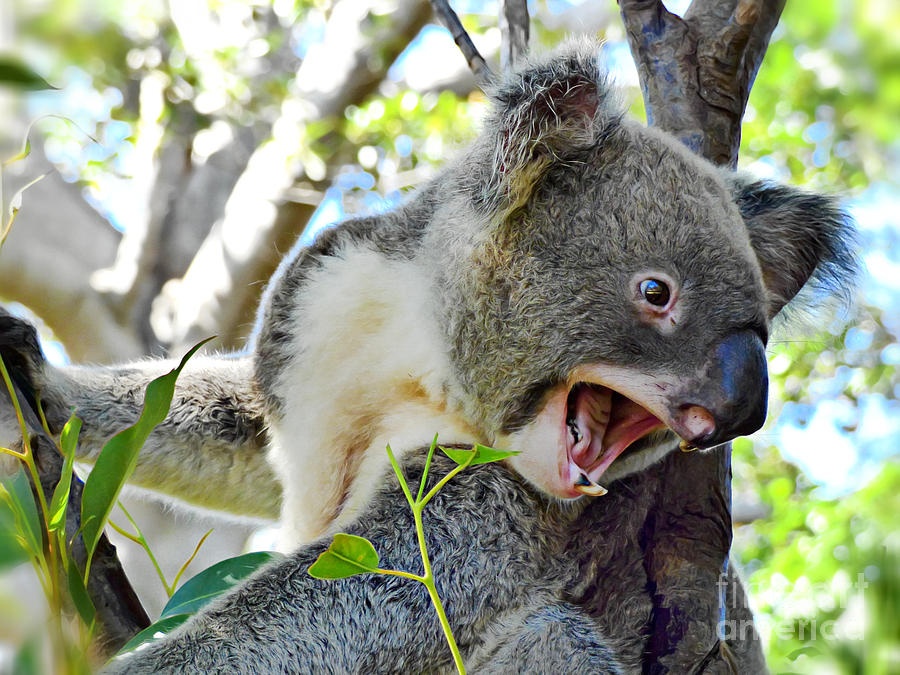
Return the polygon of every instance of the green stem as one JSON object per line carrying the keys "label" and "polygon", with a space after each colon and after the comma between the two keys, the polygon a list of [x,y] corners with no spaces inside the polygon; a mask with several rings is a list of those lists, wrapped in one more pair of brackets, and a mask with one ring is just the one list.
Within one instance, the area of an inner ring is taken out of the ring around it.
{"label": "green stem", "polygon": [[[413,508],[413,512],[416,530],[424,572],[420,580],[426,586],[454,660],[459,675],[465,675],[466,671],[463,661],[454,637],[441,600],[437,591],[436,586],[425,539],[422,516],[423,510],[434,490],[425,499],[417,502]],[[446,482],[446,478],[441,482]]]}
{"label": "green stem", "polygon": [[207,539],[212,533],[214,529],[209,529],[200,539],[190,557],[185,561],[176,574],[172,582],[170,589],[169,597],[172,596],[179,583],[181,577],[187,570],[189,566],[194,560],[198,554],[201,548]]}
{"label": "green stem", "polygon": [[470,456],[463,464],[459,464],[439,481],[419,502],[423,507],[454,477],[469,466],[474,459],[476,454],[474,450],[473,450]]}
{"label": "green stem", "polygon": [[401,577],[423,583],[427,580],[422,576],[400,570],[396,570],[380,568],[376,568],[371,572],[384,575]]}
{"label": "green stem", "polygon": [[401,469],[395,457],[389,444],[386,447],[386,451],[393,469],[403,492],[411,508],[414,509],[416,501],[414,501]]}
{"label": "green stem", "polygon": [[10,376],[3,360],[0,357],[0,372],[13,406],[22,433],[23,455],[22,460],[31,479],[40,512],[41,525],[46,536],[44,551],[34,551],[33,562],[37,570],[43,589],[51,608],[50,620],[52,633],[55,637],[54,644],[57,649],[63,649],[66,643],[61,616],[63,607],[59,573],[60,560],[59,541],[51,535],[50,522],[51,514],[42,487],[30,442],[30,434]]}
{"label": "green stem", "polygon": [[377,573],[392,575],[412,579],[423,583],[427,589],[454,660],[459,675],[465,675],[466,670],[441,600],[437,591],[424,533],[423,512],[426,505],[451,479],[470,465],[477,453],[474,449],[469,457],[463,464],[459,464],[439,481],[428,493],[422,496],[426,486],[428,472],[437,444],[437,435],[435,435],[428,453],[417,497],[414,501],[402,471],[389,445],[386,449],[390,462],[413,513],[417,538],[424,571],[422,576],[395,570],[377,569]]}
{"label": "green stem", "polygon": [[174,591],[174,584],[170,586],[159,563],[141,530],[121,501],[118,501],[117,504],[124,514],[129,522],[135,529],[136,534],[131,533],[114,523],[111,519],[107,521],[112,528],[121,535],[140,546],[145,552],[149,559],[163,587],[167,597],[171,597]]}
{"label": "green stem", "polygon": [[438,434],[435,434],[428,451],[425,464],[420,482],[419,490],[415,501],[420,502],[427,484],[427,480],[431,464],[436,448],[437,448]]}
{"label": "green stem", "polygon": [[61,601],[59,590],[57,551],[56,543],[50,535],[50,511],[41,485],[39,473],[35,464],[30,442],[30,435],[13,383],[3,360],[0,357],[0,374],[5,385],[15,412],[22,436],[23,450],[22,460],[31,478],[40,512],[40,516],[44,531],[47,535],[46,542],[46,549],[40,557],[40,562],[49,584],[49,589],[45,589],[54,611],[61,611]]}

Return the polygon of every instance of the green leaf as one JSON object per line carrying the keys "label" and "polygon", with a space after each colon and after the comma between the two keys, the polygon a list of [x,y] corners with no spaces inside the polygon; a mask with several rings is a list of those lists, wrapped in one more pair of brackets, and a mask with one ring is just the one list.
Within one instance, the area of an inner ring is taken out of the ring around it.
{"label": "green leaf", "polygon": [[4,496],[14,515],[19,543],[28,553],[37,556],[43,552],[42,535],[43,530],[31,486],[24,470],[20,469],[10,478],[1,482],[2,488],[0,493]]}
{"label": "green leaf", "polygon": [[51,498],[49,528],[51,532],[56,531],[64,531],[67,506],[68,506],[77,440],[82,426],[82,421],[73,415],[67,422],[61,433],[60,446],[65,460],[58,483]]}
{"label": "green leaf", "polygon": [[76,609],[87,627],[93,624],[96,612],[93,603],[88,594],[82,578],[74,561],[69,560],[67,575],[69,592]]}
{"label": "green leaf", "polygon": [[329,548],[321,554],[308,570],[309,575],[318,579],[336,579],[345,578],[364,573],[378,572],[379,556],[371,542],[362,537],[338,532]]}
{"label": "green leaf", "polygon": [[282,558],[280,554],[272,552],[253,552],[222,561],[206,569],[190,579],[173,594],[161,613],[161,619],[179,615],[189,615],[195,613],[210,601],[231,589],[242,580],[266,564]]}
{"label": "green leaf", "polygon": [[168,413],[173,397],[176,380],[187,361],[210,338],[198,344],[187,353],[175,369],[151,382],[147,387],[142,412],[136,423],[112,437],[104,446],[85,484],[82,497],[82,519],[83,537],[90,561],[107,520],[125,483],[135,469],[140,450],[153,429],[164,420]]}
{"label": "green leaf", "polygon": [[185,613],[169,616],[161,619],[138,633],[126,643],[118,653],[118,655],[122,655],[134,650],[141,645],[156,640],[161,639],[191,618],[192,614]]}
{"label": "green leaf", "polygon": [[9,85],[13,88],[23,90],[36,90],[57,89],[36,73],[33,70],[18,59],[9,55],[0,55],[0,85]]}
{"label": "green leaf", "polygon": [[475,456],[469,464],[471,466],[496,462],[519,454],[519,451],[508,451],[500,450],[478,444],[475,444],[472,449],[447,448],[442,446],[439,447],[447,456],[459,465],[465,465],[474,452]]}
{"label": "green leaf", "polygon": [[28,561],[30,556],[17,526],[16,516],[6,490],[0,485],[0,571],[19,564]]}

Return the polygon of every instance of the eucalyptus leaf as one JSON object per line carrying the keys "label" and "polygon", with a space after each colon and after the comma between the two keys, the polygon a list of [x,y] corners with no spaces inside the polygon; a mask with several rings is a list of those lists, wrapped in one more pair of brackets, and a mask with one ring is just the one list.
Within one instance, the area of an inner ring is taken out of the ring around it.
{"label": "eucalyptus leaf", "polygon": [[67,576],[69,592],[78,613],[84,622],[86,626],[91,626],[94,620],[96,613],[95,607],[88,594],[82,578],[73,560],[69,561]]}
{"label": "eucalyptus leaf", "polygon": [[313,577],[319,579],[337,579],[349,577],[364,573],[378,572],[379,555],[370,541],[362,537],[342,533],[338,533],[327,550],[323,552],[309,568],[308,573]]}
{"label": "eucalyptus leaf", "polygon": [[168,413],[173,398],[176,380],[189,358],[208,340],[204,340],[189,351],[175,369],[151,382],[147,387],[142,412],[136,423],[112,437],[104,446],[85,484],[82,497],[82,518],[83,536],[89,559],[92,557],[104,527],[124,485],[135,469],[140,450],[153,429],[164,420]]}
{"label": "eucalyptus leaf", "polygon": [[6,492],[0,486],[0,571],[27,561],[30,557],[16,522],[16,517]]}
{"label": "eucalyptus leaf", "polygon": [[141,645],[163,638],[191,618],[192,614],[188,613],[169,616],[161,619],[138,633],[127,642],[117,654],[122,655],[134,650]]}
{"label": "eucalyptus leaf", "polygon": [[161,613],[161,619],[172,617],[178,615],[191,615],[215,598],[230,590],[245,578],[270,562],[283,558],[280,554],[272,552],[253,552],[222,561],[206,569],[190,579],[173,594]]}
{"label": "eucalyptus leaf", "polygon": [[51,500],[49,530],[54,531],[64,531],[65,526],[66,512],[68,504],[73,473],[76,446],[82,424],[81,420],[73,415],[67,422],[61,433],[60,445],[64,458],[64,463],[59,480],[55,489]]}
{"label": "eucalyptus leaf", "polygon": [[8,55],[0,55],[0,85],[5,85],[15,89],[26,90],[38,90],[57,89],[19,59],[7,54]]}
{"label": "eucalyptus leaf", "polygon": [[11,672],[17,675],[43,675],[45,671],[43,666],[42,651],[43,642],[40,635],[33,635],[24,642],[15,654],[11,667]]}
{"label": "eucalyptus leaf", "polygon": [[[475,444],[472,449],[449,448],[440,446],[440,449],[451,459],[459,465],[463,465],[467,463],[471,466],[496,462],[519,454],[519,451],[510,451],[500,450],[478,444]],[[475,457],[469,463],[468,461],[474,452]]]}
{"label": "eucalyptus leaf", "polygon": [[4,480],[2,484],[5,500],[15,518],[17,532],[20,537],[19,542],[29,554],[41,555],[43,548],[43,529],[30,482],[27,477],[24,470],[20,468],[12,477]]}
{"label": "eucalyptus leaf", "polygon": [[[7,216],[5,223],[0,224],[0,246],[2,246],[10,232],[20,209],[22,205],[22,200],[24,192],[47,176],[46,172],[30,181],[14,193],[8,205]],[[15,160],[8,160],[4,165],[8,163]]]}
{"label": "eucalyptus leaf", "polygon": [[2,166],[7,166],[26,159],[31,153],[32,148],[30,139],[26,135],[23,141],[21,149],[14,155],[5,159],[2,164]]}

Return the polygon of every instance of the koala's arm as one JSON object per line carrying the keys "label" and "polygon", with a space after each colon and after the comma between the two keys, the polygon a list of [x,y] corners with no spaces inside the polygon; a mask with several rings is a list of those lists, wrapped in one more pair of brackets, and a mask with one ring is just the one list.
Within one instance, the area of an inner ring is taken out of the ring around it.
{"label": "koala's arm", "polygon": [[[193,356],[179,376],[169,415],[152,433],[141,452],[131,484],[166,494],[195,506],[256,518],[277,519],[279,511],[281,489],[266,461],[262,403],[253,385],[252,361],[249,357],[235,358]],[[19,403],[33,406],[39,397],[52,433],[58,433],[73,410],[83,423],[78,446],[78,459],[92,464],[108,438],[138,420],[143,404],[144,392],[150,381],[178,366],[174,360],[148,360],[120,366],[87,366],[51,367],[43,358],[32,325],[5,313],[0,314],[0,355],[26,400]],[[0,398],[0,445],[12,446],[20,440],[20,431],[11,412],[7,397]]]}
{"label": "koala's arm", "polygon": [[[395,672],[451,672],[454,663],[425,588],[413,580],[369,574],[331,582],[313,579],[306,571],[330,541],[321,540],[268,567],[165,639],[109,665],[111,673],[308,672],[374,673]],[[446,485],[425,511],[425,528],[439,591],[465,662],[479,672],[621,672],[594,621],[576,607],[558,599],[561,594],[557,575],[548,573],[559,522],[548,518],[544,502],[501,466],[479,466],[463,472]],[[380,567],[422,572],[410,509],[391,474],[368,512],[347,530],[372,540],[381,558]],[[430,474],[437,480],[453,466],[445,457],[435,457]],[[423,463],[421,453],[412,460],[410,484],[415,485]]]}

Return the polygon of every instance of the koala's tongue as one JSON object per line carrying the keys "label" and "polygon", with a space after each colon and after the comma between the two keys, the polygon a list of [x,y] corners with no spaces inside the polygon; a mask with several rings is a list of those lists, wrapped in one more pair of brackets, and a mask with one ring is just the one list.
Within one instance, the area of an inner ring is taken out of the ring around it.
{"label": "koala's tongue", "polygon": [[632,400],[614,393],[611,389],[597,385],[577,384],[571,389],[567,402],[567,449],[570,477],[580,492],[591,495],[602,495],[606,490],[595,483],[614,460],[624,452],[633,442],[662,425],[661,421]]}

